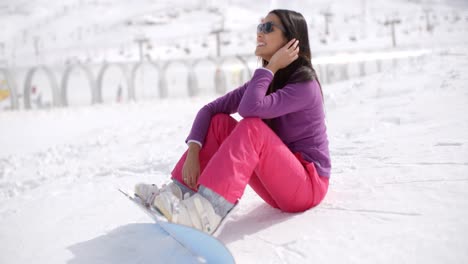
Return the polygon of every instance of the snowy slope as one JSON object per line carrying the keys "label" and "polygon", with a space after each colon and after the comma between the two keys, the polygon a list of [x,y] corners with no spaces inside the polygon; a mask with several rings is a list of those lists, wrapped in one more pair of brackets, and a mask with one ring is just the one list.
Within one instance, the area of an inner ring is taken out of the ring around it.
{"label": "snowy slope", "polygon": [[[468,186],[468,74],[468,49],[458,48],[438,52],[412,64],[366,78],[324,86],[328,127],[333,166],[330,190],[324,202],[316,208],[300,214],[287,214],[268,207],[248,188],[238,208],[219,237],[233,253],[238,263],[322,263],[468,263],[468,221],[468,201],[466,193]],[[152,234],[154,227],[148,217],[127,201],[116,191],[117,187],[130,188],[139,181],[164,183],[177,160],[186,148],[183,142],[197,110],[211,98],[178,99],[119,105],[107,105],[28,112],[22,111],[1,113],[0,121],[0,263],[153,263],[152,248],[159,246]]]}
{"label": "snowy slope", "polygon": [[[265,0],[252,2],[243,0],[229,1],[154,1],[146,0],[136,1],[129,5],[127,1],[89,0],[53,1],[38,0],[34,1],[8,1],[0,7],[0,41],[4,47],[0,51],[0,60],[6,60],[10,66],[29,66],[37,63],[52,64],[61,64],[77,60],[87,62],[118,61],[139,61],[139,52],[136,39],[148,39],[143,48],[144,54],[153,60],[162,60],[212,56],[216,56],[216,40],[211,32],[222,27],[228,31],[222,34],[222,55],[240,54],[245,55],[253,55],[255,40],[255,28],[260,18],[273,8],[286,8],[300,11],[309,23],[311,45],[314,53],[348,50],[377,49],[388,48],[392,46],[389,27],[382,26],[386,19],[397,18],[402,19],[402,24],[397,27],[397,42],[399,47],[429,47],[445,45],[452,43],[465,43],[468,32],[468,10],[466,4],[461,8],[450,1],[388,1],[384,0],[364,1],[360,0],[346,1],[269,1]],[[326,36],[324,18],[322,13],[327,10],[333,13],[330,25],[330,34]],[[424,15],[425,8],[430,12],[430,23],[434,25],[434,32],[428,33],[425,29],[426,21]]]}

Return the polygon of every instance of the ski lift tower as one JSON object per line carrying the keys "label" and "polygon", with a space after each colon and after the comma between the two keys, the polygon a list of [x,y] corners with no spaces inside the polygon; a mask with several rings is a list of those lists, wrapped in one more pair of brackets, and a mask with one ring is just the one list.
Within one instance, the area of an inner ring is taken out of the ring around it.
{"label": "ski lift tower", "polygon": [[390,26],[391,30],[392,38],[392,43],[393,47],[396,47],[396,35],[395,26],[401,23],[401,21],[400,19],[395,17],[395,18],[388,19],[384,22],[384,26]]}
{"label": "ski lift tower", "polygon": [[143,45],[149,42],[149,39],[143,35],[137,35],[135,39],[135,42],[138,44],[139,48],[139,54],[140,62],[143,62],[143,57],[144,59],[143,52]]}
{"label": "ski lift tower", "polygon": [[221,34],[225,32],[227,32],[224,27],[225,22],[225,18],[223,13],[219,11],[220,21],[218,28],[215,29],[210,32],[210,33],[215,35],[216,37],[216,47],[217,47],[216,51],[216,56],[219,58],[221,55]]}

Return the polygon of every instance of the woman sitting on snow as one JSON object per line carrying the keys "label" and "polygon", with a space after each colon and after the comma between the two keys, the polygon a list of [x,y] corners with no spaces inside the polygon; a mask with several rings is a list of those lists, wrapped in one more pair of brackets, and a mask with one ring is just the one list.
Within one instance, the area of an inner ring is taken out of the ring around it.
{"label": "woman sitting on snow", "polygon": [[[268,204],[285,212],[302,212],[319,204],[327,193],[331,167],[326,130],[321,87],[311,61],[307,24],[303,16],[299,13],[287,10],[272,10],[257,28],[257,46],[254,54],[262,58],[263,67],[256,70],[251,80],[234,90],[206,105],[198,112],[187,140],[188,148],[176,165],[172,173],[172,182],[160,188],[152,184],[139,184],[135,186],[135,194],[160,211],[171,222],[191,226],[209,233],[214,233],[221,221],[236,204],[242,196],[247,184]],[[238,112],[244,119],[238,122],[229,115]]]}

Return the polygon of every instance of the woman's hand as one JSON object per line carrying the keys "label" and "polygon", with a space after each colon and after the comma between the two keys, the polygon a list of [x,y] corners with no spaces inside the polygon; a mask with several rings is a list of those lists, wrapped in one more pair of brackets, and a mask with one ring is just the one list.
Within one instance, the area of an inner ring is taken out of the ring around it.
{"label": "woman's hand", "polygon": [[293,39],[290,41],[284,46],[277,51],[275,53],[271,58],[266,68],[270,70],[274,73],[280,69],[287,67],[287,66],[299,57],[299,41],[295,39]]}
{"label": "woman's hand", "polygon": [[[190,188],[195,189],[197,185],[198,179],[200,175],[200,168],[199,155],[200,148],[199,146],[192,142],[189,148],[186,159],[183,166],[182,171],[183,180],[187,186],[192,187]],[[195,145],[192,146],[192,144],[195,144]]]}

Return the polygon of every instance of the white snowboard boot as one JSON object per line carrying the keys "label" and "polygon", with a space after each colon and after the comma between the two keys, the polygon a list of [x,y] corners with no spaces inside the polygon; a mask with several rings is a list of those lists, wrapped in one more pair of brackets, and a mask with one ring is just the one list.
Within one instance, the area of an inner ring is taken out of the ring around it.
{"label": "white snowboard boot", "polygon": [[211,203],[204,197],[197,193],[186,199],[182,200],[178,199],[173,193],[165,192],[155,197],[153,205],[156,208],[171,222],[196,228],[210,234],[213,234],[219,226],[222,219],[219,215],[217,215]]}
{"label": "white snowboard boot", "polygon": [[166,192],[174,195],[179,200],[183,199],[182,191],[178,185],[173,182],[167,184],[163,184],[160,189],[156,184],[150,184],[140,183],[135,186],[134,191],[135,195],[141,199],[146,206],[152,205],[155,198],[159,195]]}

